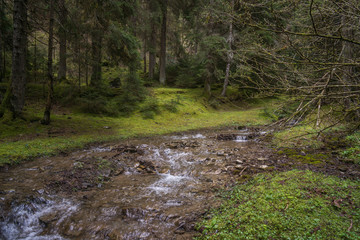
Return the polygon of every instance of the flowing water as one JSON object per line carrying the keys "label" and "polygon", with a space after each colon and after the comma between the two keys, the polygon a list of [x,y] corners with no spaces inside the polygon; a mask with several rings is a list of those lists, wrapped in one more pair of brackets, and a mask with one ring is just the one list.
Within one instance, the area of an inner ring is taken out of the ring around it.
{"label": "flowing water", "polygon": [[228,129],[220,132],[206,131],[190,134],[181,134],[151,138],[137,139],[116,144],[96,147],[88,150],[76,152],[66,156],[39,159],[8,170],[3,170],[0,174],[0,239],[190,239],[197,234],[195,224],[208,209],[220,203],[215,194],[221,189],[227,188],[247,174],[262,171],[272,165],[271,152],[255,140],[260,133],[247,130]]}

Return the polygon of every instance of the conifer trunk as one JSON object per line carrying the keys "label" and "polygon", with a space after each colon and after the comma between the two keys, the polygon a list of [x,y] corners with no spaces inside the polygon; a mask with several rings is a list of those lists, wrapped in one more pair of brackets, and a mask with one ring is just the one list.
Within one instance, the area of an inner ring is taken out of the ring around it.
{"label": "conifer trunk", "polygon": [[22,111],[25,101],[26,72],[26,61],[27,39],[27,0],[14,0],[13,25],[13,44],[12,67],[12,81],[8,96],[10,99],[10,109],[13,113],[14,117],[22,115]]}
{"label": "conifer trunk", "polygon": [[54,0],[50,0],[49,11],[49,29],[48,50],[48,56],[47,67],[48,87],[48,93],[46,106],[43,119],[42,119],[41,123],[45,125],[51,124],[50,123],[50,117],[52,105],[53,97],[53,70],[52,66],[53,62],[53,37],[54,17]]}
{"label": "conifer trunk", "polygon": [[[233,38],[233,21],[231,18],[229,28],[229,35],[228,39],[229,49],[227,55],[227,61],[225,77],[222,91],[221,96],[224,97],[226,96],[227,87],[229,83],[229,79],[231,63],[232,63],[234,54],[233,53],[232,48],[234,36]],[[234,0],[232,0],[231,3],[231,10],[233,13],[234,5]]]}
{"label": "conifer trunk", "polygon": [[4,1],[0,0],[0,81],[1,83],[4,77],[3,60],[3,56],[4,40],[5,39],[3,35],[3,17],[4,13],[3,2]]}
{"label": "conifer trunk", "polygon": [[162,22],[161,31],[160,48],[161,46],[160,53],[160,76],[159,81],[160,79],[160,84],[165,85],[166,81],[166,45],[167,25],[167,0],[163,0],[161,8],[162,8]]}
{"label": "conifer trunk", "polygon": [[96,30],[95,30],[92,35],[92,70],[91,81],[90,85],[95,87],[100,86],[101,82],[101,63],[102,53],[101,55],[102,47],[101,49],[102,43],[102,37],[100,32]]}
{"label": "conifer trunk", "polygon": [[65,4],[65,0],[60,0],[59,3],[60,7],[59,20],[60,24],[59,29],[59,66],[58,77],[59,81],[61,81],[66,80],[67,64],[67,38],[66,29],[65,31],[66,24],[67,12]]}
{"label": "conifer trunk", "polygon": [[151,32],[149,45],[149,78],[151,79],[155,78],[154,77],[156,62],[156,30],[154,20],[152,20],[151,25]]}

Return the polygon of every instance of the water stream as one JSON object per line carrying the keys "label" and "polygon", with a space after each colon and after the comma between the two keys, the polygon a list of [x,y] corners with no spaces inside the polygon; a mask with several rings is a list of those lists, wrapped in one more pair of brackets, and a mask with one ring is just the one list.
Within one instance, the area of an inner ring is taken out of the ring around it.
{"label": "water stream", "polygon": [[[64,156],[39,159],[0,173],[0,239],[190,239],[196,234],[195,223],[209,208],[217,205],[216,190],[228,187],[242,177],[244,171],[261,171],[270,152],[254,140],[253,133],[249,131],[229,129],[221,132],[207,131],[191,134],[185,134],[127,141],[119,144],[102,146]],[[265,163],[271,165],[271,161]]]}

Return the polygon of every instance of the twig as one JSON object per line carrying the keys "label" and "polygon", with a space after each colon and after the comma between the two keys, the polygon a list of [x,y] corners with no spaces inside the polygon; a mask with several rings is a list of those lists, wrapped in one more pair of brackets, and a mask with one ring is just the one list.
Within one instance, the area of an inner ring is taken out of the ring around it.
{"label": "twig", "polygon": [[347,230],[349,233],[351,229],[352,229],[353,225],[353,222],[352,219],[349,227]]}
{"label": "twig", "polygon": [[247,169],[247,165],[240,173],[239,175],[243,175],[241,174]]}

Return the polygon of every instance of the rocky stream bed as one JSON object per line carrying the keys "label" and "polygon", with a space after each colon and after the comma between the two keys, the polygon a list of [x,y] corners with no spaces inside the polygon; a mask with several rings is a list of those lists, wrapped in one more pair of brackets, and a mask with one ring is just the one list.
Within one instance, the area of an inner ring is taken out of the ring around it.
{"label": "rocky stream bed", "polygon": [[251,175],[267,171],[281,171],[294,168],[305,168],[337,175],[356,178],[360,177],[360,168],[351,163],[343,161],[329,152],[326,159],[319,155],[315,162],[304,163],[304,158],[290,158],[286,151],[275,151],[259,140],[267,134],[259,129],[233,128],[219,131],[209,130],[150,138],[135,139],[114,144],[109,144],[52,158],[42,158],[8,169],[2,169],[0,173],[0,239],[190,239],[198,234],[194,225],[209,209],[218,205],[220,200],[215,196],[219,190],[232,187],[235,183],[246,181]]}

